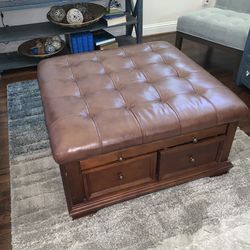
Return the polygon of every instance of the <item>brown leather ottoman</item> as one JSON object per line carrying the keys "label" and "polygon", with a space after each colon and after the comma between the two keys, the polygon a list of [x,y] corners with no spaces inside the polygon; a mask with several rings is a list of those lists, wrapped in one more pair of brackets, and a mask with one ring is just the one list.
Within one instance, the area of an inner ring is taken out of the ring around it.
{"label": "brown leather ottoman", "polygon": [[227,160],[238,122],[242,118],[247,115],[248,109],[240,99],[213,77],[171,45],[165,42],[154,42],[115,50],[58,57],[42,61],[39,66],[38,75],[45,114],[52,150],[54,158],[60,165],[66,198],[70,215],[74,218],[93,212],[105,206],[174,185],[202,177],[215,175],[227,172],[231,166]]}

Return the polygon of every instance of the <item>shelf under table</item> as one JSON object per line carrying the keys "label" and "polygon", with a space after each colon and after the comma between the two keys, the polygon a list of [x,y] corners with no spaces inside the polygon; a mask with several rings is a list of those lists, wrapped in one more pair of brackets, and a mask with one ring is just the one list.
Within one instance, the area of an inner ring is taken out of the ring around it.
{"label": "shelf under table", "polygon": [[101,20],[96,23],[80,28],[70,28],[64,27],[48,22],[30,24],[5,27],[0,28],[0,42],[7,42],[16,41],[27,40],[35,38],[46,37],[57,35],[69,34],[73,33],[89,31],[93,32],[102,29],[112,28],[115,27],[128,25],[132,25],[137,23],[137,18],[127,14],[127,22],[110,27],[109,27]]}
{"label": "shelf under table", "polygon": [[[8,11],[24,9],[35,8],[47,7],[55,5],[59,5],[68,4],[77,3],[80,1],[78,0],[42,0],[44,1],[38,0],[25,0],[19,1],[1,0],[0,3],[0,11]],[[80,2],[88,2],[88,0],[83,0]],[[95,2],[93,0],[91,1]]]}
{"label": "shelf under table", "polygon": [[[0,73],[6,70],[17,69],[28,67],[35,66],[39,63],[41,59],[36,58],[32,58],[24,56],[21,55],[16,52],[12,52],[10,53],[6,53],[0,54]],[[121,36],[116,38],[120,46],[135,44],[136,44],[136,39],[130,36]],[[65,54],[68,52],[64,51]]]}

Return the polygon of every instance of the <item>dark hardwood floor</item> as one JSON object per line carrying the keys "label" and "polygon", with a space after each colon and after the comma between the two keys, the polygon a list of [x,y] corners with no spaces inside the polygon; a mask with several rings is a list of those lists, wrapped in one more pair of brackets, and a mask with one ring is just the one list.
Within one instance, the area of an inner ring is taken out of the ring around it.
{"label": "dark hardwood floor", "polygon": [[[8,124],[7,101],[7,84],[18,81],[32,79],[36,78],[36,69],[24,69],[3,73],[0,84],[0,250],[6,250],[11,249],[11,234],[10,211],[10,192],[9,175],[8,142]],[[189,41],[184,40],[182,51],[191,58],[207,70],[239,96],[248,106],[250,109],[250,90],[244,87],[237,87],[233,81],[233,70],[240,59],[236,55],[215,49],[212,54],[209,61],[207,55],[208,47]],[[144,42],[162,40],[167,41],[174,44],[175,40],[175,33],[164,34],[146,37],[144,38]],[[248,118],[241,122],[240,125],[241,129],[245,131],[250,136],[250,112]]]}

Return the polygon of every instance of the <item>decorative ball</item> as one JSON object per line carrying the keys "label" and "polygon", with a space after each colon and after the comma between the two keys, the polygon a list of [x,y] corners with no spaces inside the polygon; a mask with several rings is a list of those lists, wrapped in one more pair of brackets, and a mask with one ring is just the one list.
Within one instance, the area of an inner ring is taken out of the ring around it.
{"label": "decorative ball", "polygon": [[46,46],[51,45],[52,45],[53,42],[52,38],[47,38],[44,45]]}
{"label": "decorative ball", "polygon": [[82,4],[76,4],[75,7],[77,9],[80,11],[81,11],[82,14],[85,14],[87,12],[87,8]]}
{"label": "decorative ball", "polygon": [[61,38],[58,36],[53,36],[52,39],[52,41],[56,41],[61,42]]}
{"label": "decorative ball", "polygon": [[71,24],[78,23],[82,23],[83,21],[83,15],[80,10],[76,9],[77,8],[74,8],[70,9],[67,13],[67,22]]}
{"label": "decorative ball", "polygon": [[121,4],[116,0],[111,0],[109,4],[109,7],[112,8],[117,8],[121,7]]}
{"label": "decorative ball", "polygon": [[64,9],[63,8],[58,6],[54,6],[54,8],[53,6],[49,12],[50,17],[55,21],[57,22],[61,22],[64,18],[66,15],[66,13]]}
{"label": "decorative ball", "polygon": [[56,40],[52,42],[52,46],[55,47],[56,50],[59,50],[61,47],[61,41],[56,41]]}
{"label": "decorative ball", "polygon": [[48,54],[54,53],[56,50],[56,48],[52,45],[49,45],[45,46],[45,52]]}

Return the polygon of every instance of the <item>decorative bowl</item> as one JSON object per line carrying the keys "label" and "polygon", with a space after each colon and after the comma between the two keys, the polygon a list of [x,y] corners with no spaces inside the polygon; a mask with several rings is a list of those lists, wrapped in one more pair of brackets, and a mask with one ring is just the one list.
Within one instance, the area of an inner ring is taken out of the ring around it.
{"label": "decorative bowl", "polygon": [[[101,5],[92,3],[78,3],[76,4],[68,4],[60,6],[57,7],[59,8],[63,8],[66,14],[62,21],[60,22],[59,22],[52,18],[50,12],[55,6],[51,8],[51,9],[47,14],[47,19],[51,22],[58,25],[65,27],[74,28],[78,28],[86,26],[94,23],[98,21],[105,15],[106,11],[107,11],[105,7]],[[74,9],[81,9],[81,8],[87,11],[83,14],[83,18],[86,15],[88,15],[87,21],[83,21],[82,23],[68,23],[67,18],[67,14],[69,10]],[[91,20],[89,20],[90,18],[91,16]]]}
{"label": "decorative bowl", "polygon": [[44,45],[48,38],[37,38],[25,42],[21,44],[18,48],[19,55],[20,54],[28,57],[39,58],[44,58],[52,56],[57,54],[63,50],[65,46],[65,42],[63,40],[59,40],[61,41],[61,47],[53,52],[49,53],[37,54],[33,54],[32,51],[32,47],[33,49],[36,45],[38,40],[40,40]]}

